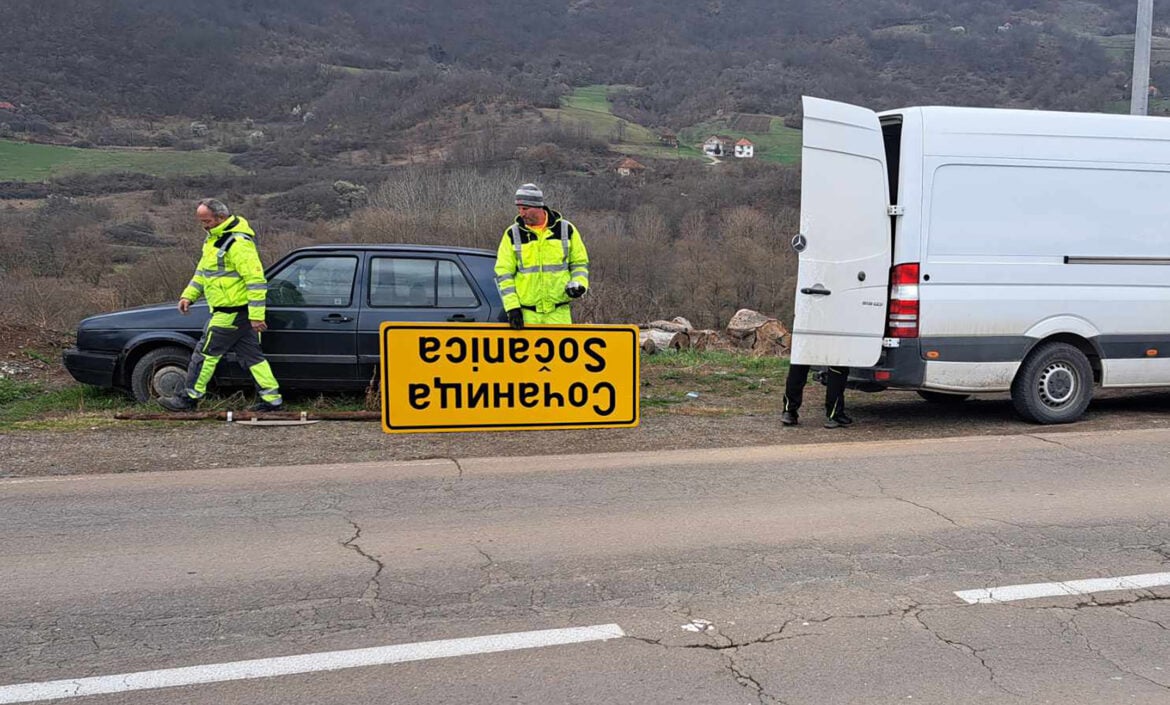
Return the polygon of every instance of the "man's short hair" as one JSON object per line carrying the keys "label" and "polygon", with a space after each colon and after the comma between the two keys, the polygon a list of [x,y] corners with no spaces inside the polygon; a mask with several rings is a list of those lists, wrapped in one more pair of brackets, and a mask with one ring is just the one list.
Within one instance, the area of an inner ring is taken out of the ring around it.
{"label": "man's short hair", "polygon": [[231,211],[225,203],[217,199],[211,198],[206,198],[199,201],[198,205],[206,207],[213,215],[219,218],[224,218],[230,215]]}

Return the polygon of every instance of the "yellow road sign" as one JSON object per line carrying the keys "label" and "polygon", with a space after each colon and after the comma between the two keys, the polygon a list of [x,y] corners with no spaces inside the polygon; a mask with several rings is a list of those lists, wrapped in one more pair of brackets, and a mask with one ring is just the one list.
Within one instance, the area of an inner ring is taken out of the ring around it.
{"label": "yellow road sign", "polygon": [[382,412],[383,430],[388,433],[636,427],[639,421],[640,364],[637,326],[532,326],[514,330],[504,324],[460,324],[385,322],[380,328]]}

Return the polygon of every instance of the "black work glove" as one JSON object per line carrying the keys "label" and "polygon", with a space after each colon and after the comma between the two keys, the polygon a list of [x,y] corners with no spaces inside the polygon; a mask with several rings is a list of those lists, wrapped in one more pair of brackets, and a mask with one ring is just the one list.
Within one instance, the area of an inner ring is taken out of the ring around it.
{"label": "black work glove", "polygon": [[586,293],[586,287],[580,283],[575,281],[570,281],[565,288],[566,295],[573,299],[578,298]]}
{"label": "black work glove", "polygon": [[524,322],[522,310],[520,308],[516,308],[507,311],[508,320],[511,327],[515,329],[519,329],[524,327]]}

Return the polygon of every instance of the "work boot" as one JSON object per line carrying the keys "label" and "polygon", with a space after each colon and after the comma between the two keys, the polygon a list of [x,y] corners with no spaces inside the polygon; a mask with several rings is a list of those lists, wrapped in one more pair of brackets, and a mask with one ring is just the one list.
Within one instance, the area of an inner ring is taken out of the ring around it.
{"label": "work boot", "polygon": [[783,411],[780,418],[782,425],[787,426],[793,426],[798,424],[798,414],[794,411]]}
{"label": "work boot", "polygon": [[843,428],[847,427],[853,423],[852,419],[843,413],[839,413],[835,416],[827,416],[823,427],[830,429],[837,428]]}
{"label": "work boot", "polygon": [[267,401],[261,400],[250,408],[249,410],[255,412],[267,412],[280,411],[283,406],[279,403],[273,404]]}
{"label": "work boot", "polygon": [[159,404],[169,411],[176,412],[192,411],[196,409],[198,404],[198,400],[189,396],[185,392],[180,392],[174,396],[168,397],[163,397],[158,399]]}

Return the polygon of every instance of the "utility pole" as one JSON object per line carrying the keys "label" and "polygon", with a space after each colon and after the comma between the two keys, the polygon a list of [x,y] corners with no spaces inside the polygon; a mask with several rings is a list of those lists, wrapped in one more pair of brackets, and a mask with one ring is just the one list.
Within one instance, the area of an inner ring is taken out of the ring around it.
{"label": "utility pole", "polygon": [[1133,66],[1133,73],[1131,83],[1131,115],[1148,115],[1148,104],[1152,34],[1153,0],[1138,0],[1138,9],[1135,33],[1135,42]]}

